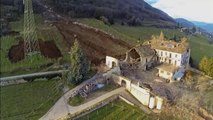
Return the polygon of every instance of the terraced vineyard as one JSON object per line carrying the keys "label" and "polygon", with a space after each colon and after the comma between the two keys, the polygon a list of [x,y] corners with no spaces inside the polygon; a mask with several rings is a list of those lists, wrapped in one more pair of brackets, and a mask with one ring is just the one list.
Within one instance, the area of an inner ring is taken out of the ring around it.
{"label": "terraced vineyard", "polygon": [[86,120],[90,119],[95,120],[152,120],[152,117],[148,115],[142,111],[138,108],[130,105],[126,103],[125,102],[120,100],[117,100],[113,102],[109,104],[108,104],[103,107],[92,112],[91,113],[80,118],[77,120]]}
{"label": "terraced vineyard", "polygon": [[41,81],[28,83],[1,87],[0,94],[1,92],[1,105],[0,103],[1,109],[0,108],[1,115],[1,119],[4,120],[22,120],[26,119],[35,120],[39,119],[43,114],[45,114],[56,101],[61,95],[62,93],[60,90],[58,85],[60,81],[55,80],[52,80],[48,81]]}

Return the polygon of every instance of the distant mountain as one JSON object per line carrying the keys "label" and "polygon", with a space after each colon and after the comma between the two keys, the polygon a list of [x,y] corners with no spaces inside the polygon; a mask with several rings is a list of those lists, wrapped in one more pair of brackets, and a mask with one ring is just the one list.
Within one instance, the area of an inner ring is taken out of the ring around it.
{"label": "distant mountain", "polygon": [[196,25],[191,22],[183,18],[177,18],[175,19],[178,24],[184,27],[186,27],[191,28],[195,26]]}
{"label": "distant mountain", "polygon": [[213,33],[213,23],[208,23],[202,22],[192,21],[192,24],[193,22],[196,26],[201,28],[211,33]]}
{"label": "distant mountain", "polygon": [[58,11],[68,15],[74,18],[92,18],[103,19],[109,21],[110,23],[114,23],[114,22],[122,24],[135,25],[147,25],[161,27],[174,26],[176,25],[176,21],[171,17],[169,15],[158,9],[154,8],[147,3],[142,0],[52,0],[50,4]]}

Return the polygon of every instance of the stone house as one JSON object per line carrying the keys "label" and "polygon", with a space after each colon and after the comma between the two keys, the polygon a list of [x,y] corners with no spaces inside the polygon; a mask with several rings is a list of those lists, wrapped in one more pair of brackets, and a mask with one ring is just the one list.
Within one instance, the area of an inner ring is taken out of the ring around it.
{"label": "stone house", "polygon": [[154,49],[153,48],[152,50],[150,45],[142,45],[140,44],[126,52],[126,56],[125,61],[126,62],[129,64],[134,65],[136,65],[136,67],[144,70],[147,70],[155,66],[157,61],[157,58],[156,53]]}
{"label": "stone house", "polygon": [[157,67],[159,70],[159,76],[166,79],[173,80],[180,80],[183,76],[186,68],[189,66],[190,52],[189,46],[187,42],[186,43],[187,39],[186,38],[182,38],[180,42],[176,42],[172,40],[169,40],[165,39],[163,33],[161,32],[160,36],[155,37],[154,35],[152,38],[153,39],[148,41],[143,45],[150,45],[152,50],[153,48],[156,52],[157,57],[157,61],[165,65]]}

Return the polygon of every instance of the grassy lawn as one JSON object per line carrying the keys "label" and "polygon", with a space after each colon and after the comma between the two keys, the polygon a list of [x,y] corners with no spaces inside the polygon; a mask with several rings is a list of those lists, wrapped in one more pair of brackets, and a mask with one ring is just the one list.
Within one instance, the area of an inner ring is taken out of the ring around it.
{"label": "grassy lawn", "polygon": [[39,81],[28,83],[16,85],[1,87],[1,119],[4,120],[22,120],[26,119],[31,120],[36,120],[45,114],[56,101],[62,94],[62,93],[59,89],[58,85],[59,81],[55,80],[50,80],[48,81]]}
{"label": "grassy lawn", "polygon": [[81,120],[86,120],[90,119],[95,120],[125,120],[151,120],[153,119],[138,108],[130,105],[126,103],[123,101],[119,100],[115,100],[115,101],[100,108],[99,109],[92,112],[87,115],[86,115],[78,119]]}
{"label": "grassy lawn", "polygon": [[72,106],[77,106],[83,103],[85,99],[86,98],[84,98],[79,95],[75,96],[71,98],[70,98],[68,103]]}
{"label": "grassy lawn", "polygon": [[[160,28],[146,27],[140,26],[142,27],[132,27],[128,26],[114,25],[110,26],[106,25],[101,21],[94,19],[79,19],[80,22],[100,29],[112,34],[117,37],[130,43],[134,45],[136,45],[136,44],[150,39],[152,35],[159,35],[162,30],[167,38],[173,38],[175,34],[177,37],[181,37],[186,36],[185,34],[177,30],[166,29]],[[199,35],[195,36],[193,36],[189,38],[190,48],[191,46],[192,52],[191,50],[191,55],[194,61],[195,65],[197,65],[203,56],[213,57],[213,45],[208,44],[208,41],[206,37]]]}

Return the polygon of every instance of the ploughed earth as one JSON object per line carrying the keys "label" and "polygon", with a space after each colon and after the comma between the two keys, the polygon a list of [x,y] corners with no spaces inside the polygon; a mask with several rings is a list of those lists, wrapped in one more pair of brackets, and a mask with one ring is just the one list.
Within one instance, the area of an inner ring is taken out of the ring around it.
{"label": "ploughed earth", "polygon": [[[55,44],[54,41],[45,41],[39,40],[39,44],[40,50],[42,55],[49,58],[57,58],[62,56],[61,52],[60,51]],[[17,62],[24,59],[24,44],[23,40],[19,40],[19,41],[18,45],[15,45],[11,47],[9,51],[9,55],[8,55],[11,62]]]}
{"label": "ploughed earth", "polygon": [[66,47],[70,48],[73,44],[76,38],[78,40],[80,44],[82,49],[83,49],[87,56],[93,64],[98,64],[102,61],[101,60],[105,59],[105,56],[110,56],[115,57],[120,59],[124,55],[127,50],[131,48],[131,46],[127,43],[122,40],[115,38],[103,32],[96,29],[86,27],[82,25],[76,24],[70,21],[70,22],[59,21],[61,22],[56,22],[55,25],[63,36],[63,41],[66,45]]}

